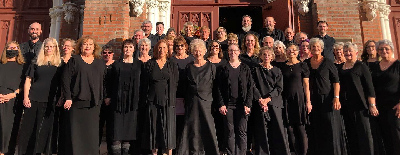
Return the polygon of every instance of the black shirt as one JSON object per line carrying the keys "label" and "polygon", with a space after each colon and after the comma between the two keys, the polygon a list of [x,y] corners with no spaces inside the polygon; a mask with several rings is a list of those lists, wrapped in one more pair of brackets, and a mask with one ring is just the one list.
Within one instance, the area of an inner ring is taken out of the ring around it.
{"label": "black shirt", "polygon": [[241,31],[237,33],[238,41],[238,43],[239,47],[240,47],[242,43],[244,40],[243,40],[246,35],[250,33],[250,34],[254,34],[258,38],[260,39],[258,40],[262,40],[262,38],[259,38],[259,35],[257,32],[250,30],[247,32],[246,32],[242,30]]}
{"label": "black shirt", "polygon": [[329,93],[333,93],[333,88],[332,84],[335,83],[339,83],[339,78],[337,69],[332,61],[328,59],[324,58],[323,60],[317,69],[313,69],[311,66],[310,58],[304,61],[308,66],[310,70],[310,75],[309,79],[310,83],[310,90],[311,94],[319,94],[328,95]]}
{"label": "black shirt", "polygon": [[186,81],[187,75],[185,70],[187,65],[195,60],[193,56],[188,56],[187,58],[183,59],[178,59],[175,57],[171,57],[170,60],[171,62],[176,64],[178,67],[179,74],[179,78],[176,95],[177,98],[184,98],[186,93],[187,86]]}
{"label": "black shirt", "polygon": [[148,38],[149,39],[151,40],[151,48],[152,48],[157,44],[159,40],[163,39],[167,36],[164,34],[163,34],[160,36],[156,34],[152,35],[154,34],[150,34]]}
{"label": "black shirt", "polygon": [[392,109],[398,102],[399,104],[400,94],[400,61],[396,60],[393,64],[383,71],[380,69],[380,65],[376,65],[371,68],[373,81],[375,89],[376,95],[376,100],[378,108],[388,109]]}
{"label": "black shirt", "polygon": [[228,68],[229,70],[229,79],[231,83],[231,90],[230,99],[233,99],[230,101],[234,101],[238,98],[239,88],[239,80],[238,82],[239,76],[239,67],[235,68],[233,68],[230,64]]}
{"label": "black shirt", "polygon": [[63,72],[63,76],[62,81],[63,85],[63,92],[66,100],[74,100],[91,101],[90,105],[76,105],[82,107],[91,107],[100,104],[103,97],[103,88],[104,78],[107,71],[106,66],[104,60],[95,58],[91,64],[86,63],[82,58],[81,55],[73,55],[67,64]]}
{"label": "black shirt", "polygon": [[283,42],[285,41],[285,37],[284,32],[280,30],[275,28],[271,34],[268,34],[268,29],[266,28],[262,28],[259,32],[261,40],[260,38],[259,40],[261,44],[262,42],[262,38],[264,38],[266,36],[270,36],[275,39],[274,40],[274,41],[278,41],[278,40]]}
{"label": "black shirt", "polygon": [[254,99],[257,100],[261,98],[264,98],[271,97],[271,101],[268,104],[272,105],[276,107],[283,108],[283,102],[281,94],[282,94],[283,88],[283,77],[282,73],[280,69],[276,67],[274,67],[270,69],[269,70],[263,67],[259,64],[252,68],[252,72],[255,85],[256,89],[254,91]]}
{"label": "black shirt", "polygon": [[259,64],[261,61],[258,57],[254,55],[250,57],[247,53],[243,53],[239,55],[239,59],[244,63],[249,66],[252,67]]}
{"label": "black shirt", "polygon": [[36,65],[38,64],[32,63],[28,69],[25,75],[31,78],[31,87],[29,93],[29,99],[33,101],[42,102],[48,102],[55,101],[55,96],[59,90],[60,86],[61,71],[60,67],[55,66],[51,65],[44,65],[40,66]]}
{"label": "black shirt", "polygon": [[324,43],[324,49],[322,53],[322,55],[326,58],[327,58],[332,61],[334,61],[333,45],[335,44],[336,40],[332,37],[331,37],[328,35],[326,35],[323,37],[319,35],[318,35],[315,37],[322,39]]}
{"label": "black shirt", "polygon": [[7,95],[5,94],[16,92],[14,91],[20,88],[21,80],[25,80],[25,76],[22,76],[22,71],[23,65],[21,65],[14,61],[10,61],[4,64],[0,63],[0,94]]}

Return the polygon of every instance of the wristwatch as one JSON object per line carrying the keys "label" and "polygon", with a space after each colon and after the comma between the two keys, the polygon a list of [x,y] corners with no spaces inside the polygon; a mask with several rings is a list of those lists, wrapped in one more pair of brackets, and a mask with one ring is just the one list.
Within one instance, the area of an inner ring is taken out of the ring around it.
{"label": "wristwatch", "polygon": [[339,96],[334,96],[334,98],[338,98],[339,100]]}

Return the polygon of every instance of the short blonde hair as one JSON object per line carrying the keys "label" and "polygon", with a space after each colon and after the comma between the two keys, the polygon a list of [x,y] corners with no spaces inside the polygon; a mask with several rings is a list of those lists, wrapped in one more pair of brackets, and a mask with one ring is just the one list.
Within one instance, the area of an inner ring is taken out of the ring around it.
{"label": "short blonde hair", "polygon": [[89,36],[85,36],[81,38],[77,41],[75,48],[76,55],[81,54],[81,50],[83,43],[87,42],[88,40],[92,40],[94,45],[94,47],[93,56],[98,59],[101,59],[102,58],[101,53],[101,48],[93,38],[94,37]]}
{"label": "short blonde hair", "polygon": [[10,41],[12,42],[8,42],[3,50],[1,57],[1,62],[2,64],[6,64],[8,62],[8,58],[6,56],[6,52],[10,45],[11,44],[16,44],[18,49],[18,54],[16,58],[16,62],[19,64],[21,64],[25,63],[24,58],[21,52],[21,50],[19,44],[15,41]]}
{"label": "short blonde hair", "polygon": [[[57,66],[57,67],[61,65],[61,56],[57,40],[53,38],[50,37],[50,38],[45,39],[42,45],[40,50],[39,51],[35,64],[39,66],[48,65],[48,63],[49,61],[50,65]],[[45,48],[47,43],[51,43],[56,47],[52,48],[54,49],[53,54],[50,58],[50,60],[46,61],[45,60]]]}
{"label": "short blonde hair", "polygon": [[272,55],[272,60],[276,59],[275,58],[275,56],[274,49],[270,47],[265,46],[263,47],[259,50],[258,58],[259,56],[260,58],[263,53],[266,53],[265,51],[267,51],[267,53],[268,54]]}

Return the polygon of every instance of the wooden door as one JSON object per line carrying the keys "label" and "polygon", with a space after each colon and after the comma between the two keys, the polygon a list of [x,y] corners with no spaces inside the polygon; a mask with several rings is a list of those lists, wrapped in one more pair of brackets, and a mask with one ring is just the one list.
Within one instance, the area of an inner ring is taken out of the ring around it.
{"label": "wooden door", "polygon": [[218,18],[219,14],[217,6],[176,6],[172,7],[171,23],[171,27],[173,27],[179,32],[183,29],[183,25],[187,22],[189,21],[198,26],[198,27],[205,26],[210,27],[211,31],[210,37],[214,36],[213,34],[215,29],[218,28],[219,23]]}
{"label": "wooden door", "polygon": [[399,44],[400,38],[400,1],[398,0],[388,0],[389,5],[391,5],[391,12],[389,16],[390,29],[393,45],[394,43],[395,49],[395,56],[398,60],[400,57],[399,58],[400,53],[400,42]]}

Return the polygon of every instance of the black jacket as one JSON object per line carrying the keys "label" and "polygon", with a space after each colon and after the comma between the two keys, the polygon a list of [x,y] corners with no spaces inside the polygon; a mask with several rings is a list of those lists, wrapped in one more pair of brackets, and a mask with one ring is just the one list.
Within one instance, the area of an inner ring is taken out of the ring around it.
{"label": "black jacket", "polygon": [[281,108],[283,108],[283,102],[281,94],[282,94],[283,88],[283,76],[280,69],[279,68],[275,66],[271,69],[267,71],[267,70],[260,65],[258,63],[258,65],[252,68],[252,73],[254,80],[255,85],[254,92],[254,100],[257,100],[261,98],[266,98],[270,96],[271,100],[268,104]]}
{"label": "black jacket", "polygon": [[[41,47],[43,43],[40,40],[35,43],[36,44],[31,43],[31,41],[25,42],[21,44],[20,43],[21,52],[23,55],[25,59],[25,62],[30,64],[30,63],[38,54]],[[30,50],[30,46],[33,46],[33,48],[35,52],[36,53],[31,53]]]}
{"label": "black jacket", "polygon": [[[237,98],[242,101],[244,106],[246,106],[250,108],[252,105],[253,93],[253,89],[254,83],[251,75],[251,71],[249,67],[245,64],[241,63],[239,67],[239,86],[240,86],[238,94],[241,95]],[[229,71],[228,67],[231,64],[227,63],[222,66],[220,71],[218,74],[218,90],[219,102],[220,106],[228,105],[231,94],[231,86],[229,78]]]}

